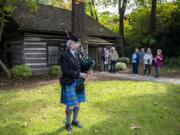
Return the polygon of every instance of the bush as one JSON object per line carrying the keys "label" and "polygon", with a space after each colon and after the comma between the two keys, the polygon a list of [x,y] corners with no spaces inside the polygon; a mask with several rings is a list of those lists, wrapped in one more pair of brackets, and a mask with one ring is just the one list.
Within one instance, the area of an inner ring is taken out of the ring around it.
{"label": "bush", "polygon": [[57,65],[53,66],[52,66],[48,68],[48,76],[51,77],[60,77],[62,73],[61,71],[61,67]]}
{"label": "bush", "polygon": [[11,71],[12,75],[13,78],[22,80],[27,79],[31,76],[32,76],[32,72],[30,67],[27,65],[23,65],[25,64],[21,65],[18,65],[14,67],[13,67]]}
{"label": "bush", "polygon": [[180,67],[180,55],[179,57],[175,57],[170,59],[165,59],[165,65],[172,66],[176,66]]}
{"label": "bush", "polygon": [[126,70],[127,66],[126,67],[126,63],[119,62],[117,63],[116,64],[116,70],[118,71],[122,71]]}
{"label": "bush", "polygon": [[130,64],[130,58],[126,57],[122,57],[118,59],[118,62],[122,63],[126,63],[124,64],[128,65]]}

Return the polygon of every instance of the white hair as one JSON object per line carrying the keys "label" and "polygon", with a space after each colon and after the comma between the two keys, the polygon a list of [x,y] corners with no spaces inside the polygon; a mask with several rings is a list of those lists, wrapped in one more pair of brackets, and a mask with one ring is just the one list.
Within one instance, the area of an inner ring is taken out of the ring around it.
{"label": "white hair", "polygon": [[72,40],[68,40],[66,44],[66,45],[69,49],[70,45],[74,42]]}
{"label": "white hair", "polygon": [[111,50],[115,50],[115,47],[111,47]]}

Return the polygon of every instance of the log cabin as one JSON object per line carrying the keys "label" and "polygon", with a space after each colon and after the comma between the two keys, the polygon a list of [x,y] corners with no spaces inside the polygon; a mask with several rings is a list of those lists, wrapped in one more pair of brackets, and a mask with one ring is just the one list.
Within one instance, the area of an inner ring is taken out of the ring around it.
{"label": "log cabin", "polygon": [[[71,11],[64,9],[54,7],[45,5],[39,5],[36,11],[31,11],[26,5],[22,4],[17,4],[5,28],[4,36],[4,41],[8,48],[9,59],[8,63],[11,67],[15,65],[24,64],[29,65],[32,70],[33,74],[46,74],[49,66],[55,65],[59,64],[59,58],[61,53],[63,53],[67,39],[66,33],[65,32],[65,28],[71,34]],[[99,69],[100,59],[100,52],[104,47],[108,47],[115,46],[119,37],[119,36],[103,26],[88,16],[85,16],[85,38],[88,45],[88,55],[95,61],[96,65],[96,69]],[[64,24],[64,30],[62,24]]]}

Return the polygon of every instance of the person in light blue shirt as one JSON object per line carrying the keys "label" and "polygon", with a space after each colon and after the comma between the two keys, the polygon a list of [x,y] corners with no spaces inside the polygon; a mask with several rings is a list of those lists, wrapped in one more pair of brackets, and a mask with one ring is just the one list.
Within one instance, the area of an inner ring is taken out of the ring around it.
{"label": "person in light blue shirt", "polygon": [[140,60],[139,55],[138,51],[139,52],[138,48],[136,48],[134,53],[132,54],[131,58],[132,62],[131,60],[132,64],[132,75],[138,75],[138,69]]}

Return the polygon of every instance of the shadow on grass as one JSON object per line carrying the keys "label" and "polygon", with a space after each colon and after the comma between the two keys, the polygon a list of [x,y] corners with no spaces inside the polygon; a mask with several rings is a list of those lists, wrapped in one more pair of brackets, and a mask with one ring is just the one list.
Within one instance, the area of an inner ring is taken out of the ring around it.
{"label": "shadow on grass", "polygon": [[37,134],[40,135],[59,135],[63,132],[65,131],[65,127],[61,127],[52,132],[45,133]]}
{"label": "shadow on grass", "polygon": [[[180,87],[173,85],[169,85],[166,87],[167,93],[159,93],[144,95],[135,96],[127,97],[119,97],[117,96],[107,100],[107,101],[100,100],[90,105],[92,107],[94,107],[94,109],[101,110],[104,116],[105,116],[105,120],[103,119],[99,122],[95,124],[91,125],[86,129],[79,131],[78,135],[135,135],[143,135],[147,134],[152,135],[177,135],[180,131],[180,118],[178,117],[180,112],[180,107],[179,109],[180,104],[179,91]],[[135,129],[130,129],[134,126],[135,124]],[[137,130],[136,127],[140,127]]]}

